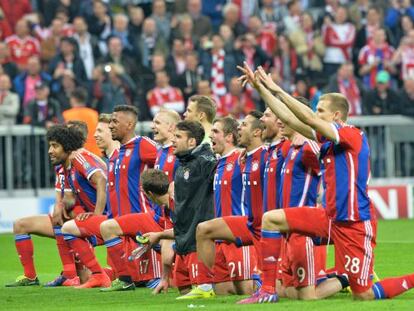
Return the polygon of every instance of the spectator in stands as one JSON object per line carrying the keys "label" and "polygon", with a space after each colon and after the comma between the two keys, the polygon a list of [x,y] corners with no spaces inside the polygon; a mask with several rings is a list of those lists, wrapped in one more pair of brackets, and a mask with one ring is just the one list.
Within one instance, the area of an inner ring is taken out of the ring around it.
{"label": "spectator in stands", "polygon": [[259,7],[258,0],[243,1],[235,0],[230,0],[229,2],[233,3],[238,6],[240,14],[240,22],[247,27],[249,19],[252,16],[257,16],[259,12]]}
{"label": "spectator in stands", "polygon": [[289,40],[285,35],[279,35],[278,40],[277,48],[272,58],[272,70],[277,73],[277,74],[281,80],[282,86],[285,90],[290,91],[295,82],[295,78],[297,74],[303,74],[303,69],[301,61],[301,58],[299,58]]}
{"label": "spectator in stands", "polygon": [[70,97],[71,93],[75,90],[77,86],[79,86],[76,80],[76,78],[74,74],[71,70],[67,69],[66,68],[62,74],[61,79],[61,80],[59,84],[59,88],[55,90],[53,90],[52,95],[52,97],[56,99],[58,101],[61,111],[64,111],[70,108]]}
{"label": "spectator in stands", "polygon": [[98,38],[102,44],[100,46],[103,55],[107,50],[105,41],[110,34],[111,33],[112,23],[111,17],[108,13],[108,9],[105,3],[101,0],[94,0],[93,3],[93,14],[86,17],[88,28],[90,33]]}
{"label": "spectator in stands", "polygon": [[142,60],[142,64],[145,66],[150,67],[151,58],[154,53],[162,53],[166,56],[168,52],[168,46],[166,40],[157,29],[155,20],[152,18],[147,18],[144,20],[143,27],[141,37],[138,43],[138,47]]}
{"label": "spectator in stands", "polygon": [[352,56],[352,48],[355,38],[355,26],[347,21],[348,16],[346,7],[340,6],[336,11],[335,17],[333,22],[328,16],[324,18],[323,32],[323,36],[326,49],[324,60],[324,68],[326,76],[330,76],[335,73],[342,64],[351,60]]}
{"label": "spectator in stands", "polygon": [[414,79],[414,29],[409,31],[408,35],[402,39],[398,48],[393,56],[392,62],[396,65],[400,65],[400,77],[402,81],[409,79]]}
{"label": "spectator in stands", "polygon": [[221,116],[225,116],[230,115],[236,119],[242,119],[246,116],[249,111],[256,109],[255,105],[249,96],[247,96],[237,77],[233,77],[230,81],[229,88],[229,92],[220,98],[220,102],[218,104],[217,114]]}
{"label": "spectator in stands", "polygon": [[164,0],[153,0],[152,9],[152,14],[151,16],[154,20],[155,21],[158,33],[164,37],[167,42],[170,38],[171,28],[175,28],[176,17],[172,18],[171,14],[166,10],[166,5]]}
{"label": "spectator in stands", "polygon": [[171,76],[172,79],[175,79],[185,71],[186,67],[186,58],[185,60],[186,51],[185,47],[184,40],[180,38],[175,38],[172,42],[172,49],[170,54],[168,58],[167,59],[167,64],[166,66],[168,71]]}
{"label": "spectator in stands", "polygon": [[73,37],[77,43],[79,50],[80,59],[82,60],[88,80],[92,80],[92,72],[98,59],[102,56],[99,47],[99,42],[96,36],[91,35],[88,31],[88,26],[85,20],[82,16],[77,16],[73,21],[75,33]]}
{"label": "spectator in stands", "polygon": [[123,48],[123,52],[138,60],[139,56],[138,51],[136,47],[136,43],[133,36],[129,32],[128,26],[129,24],[129,19],[127,15],[120,13],[113,15],[113,29],[111,35],[121,38]]}
{"label": "spectator in stands", "polygon": [[301,28],[293,32],[289,35],[289,39],[292,45],[301,61],[304,70],[310,79],[320,77],[323,69],[323,65],[322,60],[325,53],[325,46],[323,40],[319,31],[315,29],[312,15],[306,12],[301,15]]}
{"label": "spectator in stands", "polygon": [[376,30],[383,28],[386,32],[387,42],[393,45],[395,41],[395,37],[391,32],[389,28],[383,25],[382,15],[380,10],[377,6],[373,6],[369,8],[367,13],[366,24],[361,27],[357,32],[353,49],[354,64],[358,64],[358,57],[361,49],[368,44],[371,43],[373,37]]}
{"label": "spectator in stands", "polygon": [[32,12],[31,1],[29,0],[21,0],[17,1],[11,0],[0,0],[0,6],[4,14],[5,19],[8,24],[10,29],[15,29],[15,27],[19,20],[21,20],[25,15],[30,13]]}
{"label": "spectator in stands", "polygon": [[169,77],[166,71],[160,71],[156,73],[156,87],[148,93],[147,98],[148,107],[150,108],[151,115],[154,116],[162,107],[174,110],[181,114],[185,109],[185,105],[183,96],[179,88],[172,87],[169,83]]}
{"label": "spectator in stands", "polygon": [[259,17],[255,16],[251,16],[249,20],[248,25],[248,31],[256,36],[257,43],[267,54],[267,55],[271,56],[276,46],[277,38],[275,32],[270,26],[264,27]]}
{"label": "spectator in stands", "polygon": [[14,62],[13,63],[10,59],[10,53],[9,48],[5,42],[0,42],[0,74],[7,74],[10,78],[12,80],[15,78],[18,73],[18,71],[17,67]]}
{"label": "spectator in stands", "polygon": [[400,113],[409,116],[414,117],[414,78],[411,78],[404,80],[403,89],[399,92],[400,98],[400,103],[401,107],[400,109]]}
{"label": "spectator in stands", "polygon": [[5,19],[4,13],[0,6],[0,40],[4,40],[6,37],[11,36],[13,32],[9,24]]}
{"label": "spectator in stands", "polygon": [[119,37],[113,36],[108,39],[108,54],[99,60],[99,64],[105,65],[111,63],[121,66],[123,71],[127,73],[130,77],[136,81],[139,77],[139,72],[137,64],[131,57],[123,53],[123,46],[122,41]]}
{"label": "spectator in stands", "polygon": [[210,35],[212,31],[212,27],[210,19],[206,16],[202,15],[201,11],[202,7],[202,5],[201,0],[188,0],[187,7],[188,12],[191,17],[193,21],[193,33],[196,39],[199,40],[204,36]]}
{"label": "spectator in stands", "polygon": [[349,116],[361,115],[363,111],[362,110],[362,101],[364,89],[361,83],[354,75],[354,68],[351,62],[346,63],[341,65],[336,75],[331,78],[329,83],[326,88],[326,92],[332,92],[341,93],[348,99],[349,105]]}
{"label": "spectator in stands", "polygon": [[17,94],[10,91],[11,87],[11,82],[10,77],[6,74],[0,74],[0,125],[14,125],[16,122],[16,118],[18,114],[20,105],[19,98]]}
{"label": "spectator in stands", "polygon": [[88,98],[88,94],[86,90],[82,87],[78,87],[72,93],[70,99],[71,108],[63,112],[63,117],[65,122],[73,120],[78,121],[82,121],[86,123],[88,128],[88,136],[84,147],[88,150],[99,156],[102,154],[100,150],[97,146],[95,140],[93,136],[98,122],[98,113],[96,110],[86,107]]}
{"label": "spectator in stands", "polygon": [[283,20],[284,32],[289,35],[292,32],[297,31],[300,27],[300,18],[302,13],[301,4],[299,0],[292,0],[288,2],[287,6],[288,10],[288,14],[283,17]]}
{"label": "spectator in stands", "polygon": [[129,5],[128,8],[129,23],[128,27],[130,35],[132,36],[135,43],[137,45],[142,32],[142,27],[145,17],[143,9],[139,6]]}
{"label": "spectator in stands", "polygon": [[396,70],[392,62],[393,52],[394,54],[394,49],[387,43],[385,29],[379,28],[374,32],[373,37],[370,43],[363,47],[360,52],[358,61],[360,66],[359,71],[360,76],[362,76],[364,86],[368,89],[371,89],[375,87],[376,80],[376,76],[378,72],[383,70],[387,71],[392,74],[396,74]]}
{"label": "spectator in stands", "polygon": [[[224,50],[228,53],[232,53],[234,49],[234,44],[235,40],[234,35],[231,28],[229,26],[225,25],[221,25],[219,29],[219,34],[221,37],[224,43]],[[208,49],[209,48],[204,45],[202,48],[204,49]],[[206,41],[208,45],[210,42],[210,41]]]}
{"label": "spectator in stands", "polygon": [[377,73],[376,79],[376,83],[375,88],[366,92],[363,99],[363,108],[364,114],[371,115],[377,115],[396,114],[400,113],[400,100],[399,96],[397,92],[391,88],[390,81],[390,74],[384,70]]}
{"label": "spectator in stands", "polygon": [[361,29],[362,27],[366,25],[367,21],[368,12],[371,4],[369,0],[357,0],[350,6],[349,11],[349,17],[350,21],[354,24],[357,30]]}
{"label": "spectator in stands", "polygon": [[210,18],[213,29],[213,31],[217,31],[223,20],[223,9],[227,2],[227,0],[210,0],[208,1],[202,1],[202,14]]}
{"label": "spectator in stands", "polygon": [[48,84],[42,81],[38,81],[35,86],[35,98],[29,102],[25,109],[24,114],[23,123],[41,127],[49,128],[51,126],[62,122],[63,120],[60,107],[58,102],[52,98],[49,97],[50,91]]}
{"label": "spectator in stands", "polygon": [[203,70],[203,79],[208,80],[211,84],[213,94],[218,97],[223,96],[227,91],[227,86],[229,85],[230,79],[238,74],[236,67],[238,63],[234,53],[225,50],[223,39],[218,35],[213,35],[211,45],[211,49],[207,49],[201,52],[201,63]]}
{"label": "spectator in stands", "polygon": [[75,39],[66,37],[61,39],[60,46],[60,51],[50,62],[48,67],[48,71],[53,77],[53,88],[58,88],[63,71],[66,69],[72,70],[79,82],[84,83],[88,81],[85,68],[82,60],[79,56],[77,49],[77,44]]}
{"label": "spectator in stands", "polygon": [[389,27],[393,33],[401,32],[400,25],[400,20],[402,16],[406,15],[410,16],[413,21],[414,19],[414,8],[410,0],[391,0],[391,6],[389,6],[385,15],[385,25]]}
{"label": "spectator in stands", "polygon": [[184,42],[184,47],[187,52],[192,51],[199,48],[198,47],[199,42],[198,39],[193,34],[193,22],[192,18],[188,15],[182,15],[182,16],[179,21],[178,26],[175,30],[173,34],[174,39],[175,38],[181,38]]}
{"label": "spectator in stands", "polygon": [[11,60],[14,61],[20,70],[25,70],[28,60],[32,56],[36,56],[40,54],[40,48],[39,41],[35,38],[30,35],[30,31],[28,22],[24,19],[20,19],[16,24],[15,29],[15,34],[7,37],[5,41],[10,48]]}
{"label": "spectator in stands", "polygon": [[95,82],[94,91],[95,102],[94,106],[98,111],[100,113],[112,113],[115,106],[122,105],[139,105],[136,103],[137,99],[136,87],[133,81],[121,67],[115,64],[107,64],[100,68],[103,75],[103,80],[99,79]]}
{"label": "spectator in stands", "polygon": [[283,17],[288,15],[288,10],[286,5],[287,1],[261,0],[261,8],[259,14],[260,19],[261,19],[264,25],[268,25],[275,30],[277,29],[282,30],[283,26]]}
{"label": "spectator in stands", "polygon": [[202,74],[199,65],[199,60],[197,52],[191,52],[186,55],[186,70],[178,77],[177,82],[172,84],[180,88],[183,93],[185,102],[187,102],[188,98],[196,94],[197,82],[202,80]]}
{"label": "spectator in stands", "polygon": [[53,19],[50,27],[45,29],[41,29],[38,25],[34,28],[36,34],[40,39],[40,57],[43,62],[48,62],[57,54],[60,44],[61,39],[63,36],[63,20],[56,18]]}
{"label": "spectator in stands", "polygon": [[220,104],[220,98],[213,94],[209,81],[205,80],[199,80],[197,84],[197,95],[202,95],[211,97],[216,103]]}
{"label": "spectator in stands", "polygon": [[224,6],[222,12],[224,18],[223,23],[223,24],[228,25],[233,31],[233,32],[237,38],[238,37],[246,33],[247,29],[245,25],[240,22],[240,11],[239,7],[235,4],[230,2]]}
{"label": "spectator in stands", "polygon": [[262,66],[266,68],[270,65],[271,61],[270,57],[262,50],[260,46],[257,45],[255,36],[251,33],[247,33],[240,38],[240,47],[237,52],[236,57],[237,63],[241,63],[245,61],[253,68],[260,66]]}
{"label": "spectator in stands", "polygon": [[35,86],[38,81],[42,81],[47,83],[51,82],[52,78],[49,74],[41,70],[41,65],[40,60],[38,56],[33,56],[28,59],[27,65],[27,69],[16,77],[13,82],[14,89],[18,94],[22,104],[23,111],[26,106],[28,102],[35,98]]}

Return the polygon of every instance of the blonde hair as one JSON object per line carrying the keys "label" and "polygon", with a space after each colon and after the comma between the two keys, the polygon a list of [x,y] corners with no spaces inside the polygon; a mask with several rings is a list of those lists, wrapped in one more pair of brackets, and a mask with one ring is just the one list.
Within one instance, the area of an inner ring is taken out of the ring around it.
{"label": "blonde hair", "polygon": [[339,93],[329,93],[322,95],[319,99],[319,101],[324,100],[329,101],[329,109],[333,112],[340,111],[341,113],[341,119],[342,121],[346,121],[348,117],[349,109],[349,104],[347,99],[343,94]]}

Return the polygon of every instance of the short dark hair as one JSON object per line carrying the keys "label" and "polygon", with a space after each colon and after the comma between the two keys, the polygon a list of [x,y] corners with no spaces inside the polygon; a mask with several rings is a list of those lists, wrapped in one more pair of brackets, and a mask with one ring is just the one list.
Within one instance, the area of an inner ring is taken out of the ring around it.
{"label": "short dark hair", "polygon": [[86,103],[88,99],[88,93],[85,88],[81,87],[76,87],[74,91],[71,93],[70,97],[75,98],[78,102],[87,104]]}
{"label": "short dark hair", "polygon": [[308,99],[302,96],[294,96],[294,98],[303,104],[308,107],[310,107],[310,103]]}
{"label": "short dark hair", "polygon": [[78,120],[70,120],[66,123],[69,128],[73,128],[79,131],[79,132],[83,135],[85,142],[88,136],[88,128],[86,123],[82,121]]}
{"label": "short dark hair", "polygon": [[215,117],[216,113],[216,108],[217,106],[215,102],[211,97],[203,95],[194,95],[189,98],[190,102],[195,102],[197,106],[197,111],[206,113],[207,122],[212,123]]}
{"label": "short dark hair", "polygon": [[239,124],[237,120],[231,117],[222,117],[214,120],[213,124],[217,122],[221,123],[223,128],[223,132],[226,137],[229,134],[231,134],[233,139],[233,144],[237,146],[238,136],[238,128]]}
{"label": "short dark hair", "polygon": [[46,136],[48,143],[52,141],[56,142],[62,146],[65,152],[71,152],[79,149],[83,147],[85,140],[82,134],[79,130],[74,127],[69,127],[65,125],[55,125],[50,127],[47,131]]}
{"label": "short dark hair", "polygon": [[187,132],[188,138],[194,138],[196,141],[196,146],[200,145],[203,140],[205,135],[205,131],[203,127],[200,122],[195,121],[191,121],[185,120],[177,123],[176,128],[179,130]]}
{"label": "short dark hair", "polygon": [[140,178],[143,189],[145,192],[149,192],[153,193],[157,195],[164,195],[168,192],[169,186],[169,180],[167,175],[163,171],[156,169],[150,169],[146,170],[142,173]]}
{"label": "short dark hair", "polygon": [[264,123],[260,120],[263,116],[263,113],[257,110],[252,110],[247,114],[255,118],[255,120],[252,124],[252,129],[260,129],[262,132],[265,128]]}
{"label": "short dark hair", "polygon": [[131,114],[135,119],[136,122],[138,118],[138,110],[135,106],[127,105],[117,105],[119,106],[115,106],[113,112],[122,112]]}

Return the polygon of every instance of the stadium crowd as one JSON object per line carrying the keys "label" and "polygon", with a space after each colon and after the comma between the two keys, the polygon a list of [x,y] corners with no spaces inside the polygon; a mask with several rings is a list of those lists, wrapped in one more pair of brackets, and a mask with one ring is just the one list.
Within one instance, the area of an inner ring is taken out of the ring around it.
{"label": "stadium crowd", "polygon": [[288,93],[310,99],[314,107],[320,95],[326,92],[339,91],[347,97],[351,105],[350,115],[404,114],[414,116],[414,7],[410,0],[376,1],[362,0],[353,1],[343,0],[253,0],[249,1],[231,0],[122,0],[114,1],[84,0],[23,0],[19,1],[1,0],[0,5],[1,10],[0,77],[0,124],[21,123],[44,126],[68,120],[71,109],[78,108],[78,100],[71,97],[79,87],[86,90],[85,108],[83,113],[96,123],[98,113],[111,113],[115,105],[126,104],[138,107],[140,120],[150,120],[161,107],[171,108],[180,113],[184,112],[187,99],[195,93],[214,97],[218,105],[218,115],[231,115],[240,119],[252,108],[263,110],[264,106],[257,93],[250,87],[241,87],[236,78],[236,66],[246,61],[252,66],[263,66]]}

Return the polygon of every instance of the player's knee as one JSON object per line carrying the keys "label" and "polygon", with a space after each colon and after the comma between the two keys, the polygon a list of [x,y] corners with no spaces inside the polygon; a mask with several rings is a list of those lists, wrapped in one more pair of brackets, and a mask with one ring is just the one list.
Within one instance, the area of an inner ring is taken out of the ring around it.
{"label": "player's knee", "polygon": [[62,233],[67,234],[77,235],[78,230],[76,224],[74,220],[71,220],[64,223],[61,229]]}
{"label": "player's knee", "polygon": [[13,233],[16,234],[22,234],[29,233],[27,230],[26,221],[23,219],[17,219],[13,224]]}
{"label": "player's knee", "polygon": [[116,221],[115,221],[112,219],[104,221],[100,225],[100,231],[103,238],[110,237],[113,235],[116,235],[117,231],[117,230],[119,227],[119,226]]}
{"label": "player's knee", "polygon": [[204,221],[206,222],[199,223],[197,227],[196,232],[197,239],[208,238],[209,238],[212,232],[211,227],[211,223],[210,225],[209,221]]}
{"label": "player's knee", "polygon": [[262,218],[262,228],[265,229],[278,230],[283,221],[283,215],[281,210],[273,210],[265,213]]}

